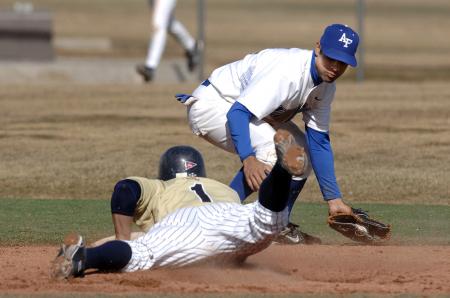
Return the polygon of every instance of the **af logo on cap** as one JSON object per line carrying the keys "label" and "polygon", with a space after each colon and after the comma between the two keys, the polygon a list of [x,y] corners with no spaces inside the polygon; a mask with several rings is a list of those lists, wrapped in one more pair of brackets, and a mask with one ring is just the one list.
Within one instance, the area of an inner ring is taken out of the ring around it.
{"label": "af logo on cap", "polygon": [[338,41],[342,42],[344,43],[344,47],[347,48],[349,47],[347,46],[353,42],[353,40],[349,38],[347,38],[345,33],[344,32]]}

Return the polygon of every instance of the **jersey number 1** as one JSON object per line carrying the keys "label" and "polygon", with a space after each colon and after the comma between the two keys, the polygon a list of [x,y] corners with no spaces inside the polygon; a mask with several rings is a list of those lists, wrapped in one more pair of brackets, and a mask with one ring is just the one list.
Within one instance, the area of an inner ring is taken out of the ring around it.
{"label": "jersey number 1", "polygon": [[211,198],[207,195],[203,188],[203,185],[201,184],[196,184],[190,187],[191,190],[194,191],[198,198],[203,202],[212,202]]}

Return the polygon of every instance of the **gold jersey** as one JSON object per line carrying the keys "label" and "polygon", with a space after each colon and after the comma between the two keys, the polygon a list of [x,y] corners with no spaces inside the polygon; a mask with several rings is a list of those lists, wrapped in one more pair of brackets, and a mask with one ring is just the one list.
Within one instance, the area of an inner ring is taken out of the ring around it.
{"label": "gold jersey", "polygon": [[237,193],[227,185],[211,179],[200,177],[185,177],[177,178],[165,181],[140,177],[128,177],[128,179],[136,181],[141,186],[141,196],[137,203],[134,217],[134,221],[139,228],[146,231],[156,223],[161,221],[164,217],[180,208],[199,206],[210,203],[226,202],[241,203]]}

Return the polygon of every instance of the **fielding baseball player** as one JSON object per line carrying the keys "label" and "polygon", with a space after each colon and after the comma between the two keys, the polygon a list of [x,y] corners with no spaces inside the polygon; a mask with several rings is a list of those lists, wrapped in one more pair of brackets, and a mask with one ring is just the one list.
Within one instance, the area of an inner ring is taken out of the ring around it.
{"label": "fielding baseball player", "polygon": [[[348,26],[340,24],[329,25],[312,51],[295,48],[287,49],[267,49],[246,56],[241,60],[228,64],[217,69],[190,95],[178,94],[176,98],[187,106],[189,123],[193,132],[213,144],[227,151],[238,154],[243,165],[230,184],[243,201],[250,193],[258,190],[276,158],[273,136],[278,128],[286,129],[293,134],[298,144],[307,149],[308,159],[305,174],[294,177],[290,186],[289,213],[313,168],[324,199],[328,204],[330,214],[349,213],[351,208],[344,203],[335,175],[333,154],[329,135],[331,106],[336,90],[335,82],[345,71],[349,65],[355,67],[357,63],[355,56],[359,41],[359,35]],[[298,226],[290,223],[282,234],[287,243],[317,243],[319,239],[298,231]],[[305,134],[291,120],[297,113],[302,113],[305,129]],[[284,242],[282,236],[279,241]]]}
{"label": "fielding baseball player", "polygon": [[189,71],[193,71],[198,64],[199,60],[199,56],[197,44],[194,38],[189,33],[183,24],[174,17],[174,11],[177,0],[149,0],[150,7],[153,7],[153,33],[152,38],[149,44],[147,56],[145,64],[140,64],[136,66],[136,71],[141,75],[145,82],[151,81],[154,77],[155,72],[159,64],[163,52],[166,45],[167,36],[167,32],[174,36],[183,48],[187,59],[187,64]]}
{"label": "fielding baseball player", "polygon": [[[300,175],[304,172],[305,151],[295,143],[293,136],[288,131],[280,130],[273,136],[278,160],[261,186],[258,201],[244,205],[239,202],[216,202],[217,198],[225,194],[237,195],[228,186],[209,179],[192,176],[182,177],[159,183],[165,184],[175,192],[208,203],[200,206],[178,209],[157,223],[143,236],[131,241],[114,240],[94,248],[86,248],[82,237],[76,233],[67,235],[53,264],[53,277],[60,278],[83,276],[86,269],[97,269],[103,271],[118,270],[128,272],[165,267],[177,267],[205,261],[220,262],[243,262],[248,256],[256,253],[269,246],[273,239],[288,223],[287,203],[292,174]],[[158,192],[158,181],[154,182],[155,189],[149,188],[150,191]]]}

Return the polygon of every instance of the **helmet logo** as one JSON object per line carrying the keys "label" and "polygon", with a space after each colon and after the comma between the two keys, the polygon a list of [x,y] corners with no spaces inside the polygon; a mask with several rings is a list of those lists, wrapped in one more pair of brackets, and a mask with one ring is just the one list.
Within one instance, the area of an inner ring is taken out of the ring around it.
{"label": "helmet logo", "polygon": [[193,162],[189,161],[184,161],[184,166],[186,171],[193,168],[197,166],[197,164]]}

